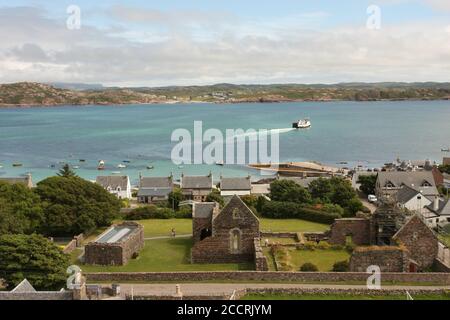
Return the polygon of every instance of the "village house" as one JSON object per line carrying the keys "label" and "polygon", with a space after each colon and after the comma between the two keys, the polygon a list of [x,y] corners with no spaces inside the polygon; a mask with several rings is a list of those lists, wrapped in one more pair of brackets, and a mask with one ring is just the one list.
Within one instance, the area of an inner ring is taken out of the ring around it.
{"label": "village house", "polygon": [[430,226],[434,228],[438,227],[442,227],[450,223],[450,200],[444,200],[436,198],[436,199],[432,204],[428,205],[425,209],[429,210],[429,215],[428,213],[429,218],[427,220]]}
{"label": "village house", "polygon": [[426,197],[430,197],[439,196],[439,193],[436,187],[436,183],[432,171],[387,171],[385,172],[379,172],[376,181],[376,194],[378,198],[390,197],[397,193],[404,185],[418,191]]}
{"label": "village house", "polygon": [[102,186],[106,190],[110,193],[116,196],[120,199],[131,199],[132,197],[131,186],[130,181],[128,176],[97,176],[96,183]]}
{"label": "village house", "polygon": [[191,259],[192,263],[238,263],[255,261],[255,238],[259,238],[259,220],[238,196],[234,195],[225,207],[220,212],[217,205],[213,203],[196,203],[193,207],[193,237],[194,245],[191,252]]}
{"label": "village house", "polygon": [[27,175],[20,177],[4,177],[0,178],[0,182],[5,182],[11,184],[22,184],[28,187],[29,188],[33,188],[32,176],[31,174],[27,174]]}
{"label": "village house", "polygon": [[270,184],[260,184],[252,183],[251,186],[251,194],[257,196],[263,196],[267,197],[270,193]]}
{"label": "village house", "polygon": [[163,201],[167,201],[171,192],[172,192],[174,187],[172,175],[168,177],[141,177],[140,179],[139,188],[138,192],[137,197],[139,203],[154,203]]}
{"label": "village house", "polygon": [[213,177],[211,173],[206,176],[185,176],[183,173],[181,176],[180,183],[180,187],[182,191],[183,196],[188,200],[196,201],[201,202],[205,201],[207,196],[212,192],[213,188]]}
{"label": "village house", "polygon": [[396,203],[402,208],[420,213],[423,211],[423,208],[431,204],[433,201],[422,194],[422,192],[405,185],[395,194]]}
{"label": "village house", "polygon": [[220,192],[223,197],[236,195],[240,196],[245,195],[251,195],[251,176],[246,177],[227,178],[221,177],[220,186]]}

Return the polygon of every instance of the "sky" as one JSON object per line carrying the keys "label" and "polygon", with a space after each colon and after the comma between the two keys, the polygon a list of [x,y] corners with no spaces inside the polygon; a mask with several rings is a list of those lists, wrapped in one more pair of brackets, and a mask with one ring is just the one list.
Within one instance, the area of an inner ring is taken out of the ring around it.
{"label": "sky", "polygon": [[324,83],[402,81],[408,82],[431,81],[450,82],[450,0],[315,0],[142,0],[114,1],[60,0],[56,1],[0,0],[0,84],[22,81],[88,83],[109,86],[142,86],[201,85],[219,83],[254,84],[283,83]]}

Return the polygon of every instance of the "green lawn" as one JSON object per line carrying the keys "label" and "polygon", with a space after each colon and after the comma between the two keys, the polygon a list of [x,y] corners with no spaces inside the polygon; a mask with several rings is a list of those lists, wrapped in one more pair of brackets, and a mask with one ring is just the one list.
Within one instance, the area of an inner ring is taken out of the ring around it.
{"label": "green lawn", "polygon": [[[244,296],[241,300],[407,300],[406,295],[379,295],[381,296],[373,295],[342,295],[332,294],[326,295],[310,294],[298,295],[276,294],[249,294],[251,295]],[[412,295],[414,300],[450,300],[450,294],[421,294],[419,295]]]}
{"label": "green lawn", "polygon": [[260,218],[260,227],[261,231],[286,232],[320,232],[328,230],[330,227],[329,225],[312,222],[296,219],[276,219]]}
{"label": "green lawn", "polygon": [[192,246],[192,238],[177,238],[175,239],[165,239],[149,240],[145,241],[145,246],[137,259],[130,260],[128,264],[124,266],[102,266],[80,265],[84,272],[161,272],[184,271],[223,271],[246,270],[251,270],[254,268],[253,264],[192,264],[189,262],[190,250]]}
{"label": "green lawn", "polygon": [[[147,220],[142,220],[136,221],[143,225],[145,237],[169,236],[172,228],[175,228],[177,234],[192,234],[192,219],[149,219]],[[329,229],[329,226],[325,224],[321,224],[297,219],[272,219],[260,218],[261,225],[260,228],[263,231],[286,232],[320,232]]]}

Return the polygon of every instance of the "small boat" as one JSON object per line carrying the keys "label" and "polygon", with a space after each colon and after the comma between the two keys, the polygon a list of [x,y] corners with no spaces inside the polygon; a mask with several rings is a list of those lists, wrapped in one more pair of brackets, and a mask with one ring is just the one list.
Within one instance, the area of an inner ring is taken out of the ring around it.
{"label": "small boat", "polygon": [[122,164],[118,164],[117,167],[118,168],[126,168],[126,165]]}
{"label": "small boat", "polygon": [[81,167],[77,166],[73,166],[72,168],[75,169],[79,169]]}
{"label": "small boat", "polygon": [[124,160],[121,162],[126,163],[130,163],[132,161],[128,160]]}
{"label": "small boat", "polygon": [[214,163],[219,166],[224,166],[224,162],[220,161]]}
{"label": "small boat", "polygon": [[86,160],[84,159],[79,159],[79,162],[86,162]]}
{"label": "small boat", "polygon": [[2,164],[1,166],[0,164],[0,169],[3,168]]}
{"label": "small boat", "polygon": [[24,165],[20,163],[13,163],[12,166],[15,167],[21,167]]}
{"label": "small boat", "polygon": [[119,171],[113,171],[112,174],[117,174],[117,175],[122,173]]}
{"label": "small boat", "polygon": [[311,126],[311,122],[309,118],[305,118],[305,119],[298,120],[298,121],[293,123],[292,126],[293,128],[297,129],[301,129],[310,128]]}
{"label": "small boat", "polygon": [[450,148],[441,148],[441,152],[450,152]]}
{"label": "small boat", "polygon": [[150,165],[149,164],[146,168],[150,170],[155,168],[153,167],[155,166]]}
{"label": "small boat", "polygon": [[100,160],[98,164],[98,165],[97,169],[100,170],[104,170],[105,168],[105,162],[102,160]]}
{"label": "small boat", "polygon": [[183,169],[185,167],[183,165],[179,165],[178,167],[179,169]]}

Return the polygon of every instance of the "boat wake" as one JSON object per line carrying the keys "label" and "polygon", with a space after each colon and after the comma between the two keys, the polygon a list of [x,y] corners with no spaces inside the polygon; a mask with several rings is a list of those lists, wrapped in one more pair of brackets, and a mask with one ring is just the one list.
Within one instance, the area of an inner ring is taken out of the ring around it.
{"label": "boat wake", "polygon": [[260,134],[266,134],[270,136],[272,134],[279,134],[291,132],[297,130],[294,128],[281,128],[277,129],[264,129],[247,132],[240,134],[236,134],[231,137],[226,138],[227,143],[228,141],[232,141],[237,138],[248,137],[256,137]]}

